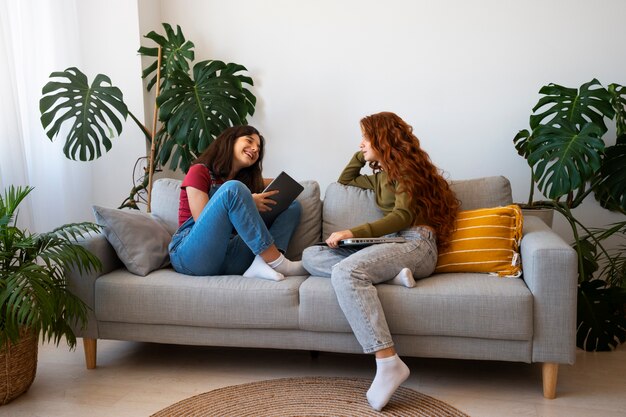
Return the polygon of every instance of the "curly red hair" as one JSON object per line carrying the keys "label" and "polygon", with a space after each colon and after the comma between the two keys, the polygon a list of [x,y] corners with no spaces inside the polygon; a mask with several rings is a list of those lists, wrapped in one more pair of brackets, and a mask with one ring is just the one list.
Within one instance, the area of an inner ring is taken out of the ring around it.
{"label": "curly red hair", "polygon": [[436,232],[439,249],[445,248],[454,228],[454,223],[459,209],[460,203],[439,170],[432,162],[428,154],[421,148],[419,140],[413,133],[413,128],[393,112],[381,112],[363,118],[360,123],[364,134],[380,157],[380,161],[372,161],[369,165],[375,172],[383,170],[387,173],[389,180],[397,182],[396,193],[406,192],[409,196],[410,206],[414,213],[422,213]]}

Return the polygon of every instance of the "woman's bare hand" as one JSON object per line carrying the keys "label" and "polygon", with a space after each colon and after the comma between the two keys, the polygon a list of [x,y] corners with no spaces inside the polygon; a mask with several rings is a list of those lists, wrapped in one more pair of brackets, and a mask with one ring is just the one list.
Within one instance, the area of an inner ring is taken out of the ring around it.
{"label": "woman's bare hand", "polygon": [[278,189],[262,193],[256,193],[252,194],[253,199],[257,208],[259,212],[264,212],[271,211],[273,205],[277,204],[275,201],[268,197],[270,197],[278,193],[279,193]]}
{"label": "woman's bare hand", "polygon": [[327,238],[325,242],[327,243],[329,247],[333,248],[337,248],[339,244],[339,241],[350,238],[354,237],[353,233],[349,230],[344,230],[342,231],[338,231],[333,233]]}

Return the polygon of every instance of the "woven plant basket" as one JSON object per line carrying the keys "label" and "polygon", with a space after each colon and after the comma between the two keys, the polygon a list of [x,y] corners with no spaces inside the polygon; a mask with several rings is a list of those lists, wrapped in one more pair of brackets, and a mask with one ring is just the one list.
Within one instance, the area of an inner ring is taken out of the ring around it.
{"label": "woven plant basket", "polygon": [[28,390],[34,380],[37,366],[38,342],[38,335],[28,330],[22,330],[20,340],[15,344],[9,344],[0,348],[0,405],[6,404]]}

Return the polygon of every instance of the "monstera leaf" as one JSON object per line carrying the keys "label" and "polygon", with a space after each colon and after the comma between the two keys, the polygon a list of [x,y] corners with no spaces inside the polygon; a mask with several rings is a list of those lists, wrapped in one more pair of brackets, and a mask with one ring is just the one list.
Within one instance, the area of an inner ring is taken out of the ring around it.
{"label": "monstera leaf", "polygon": [[526,129],[519,131],[517,135],[513,138],[514,145],[519,155],[527,159],[529,154],[528,147],[528,143],[531,138],[531,133]]}
{"label": "monstera leaf", "polygon": [[610,84],[608,90],[611,96],[611,103],[615,111],[616,133],[617,133],[616,144],[607,148],[604,157],[601,170],[601,181],[594,189],[596,199],[600,202],[601,206],[613,211],[620,211],[626,215],[626,170],[623,169],[626,165],[626,88],[617,84]]}
{"label": "monstera leaf", "polygon": [[110,138],[121,134],[124,121],[128,114],[128,109],[123,100],[122,92],[111,84],[110,78],[102,74],[98,74],[90,85],[86,76],[78,68],[71,67],[62,72],[53,72],[50,77],[57,80],[50,81],[42,89],[43,96],[40,100],[41,121],[47,135],[51,141],[59,134],[61,128],[66,122],[71,123],[63,150],[66,157],[74,160],[78,159],[82,161],[92,160],[101,156],[101,145],[108,151],[112,147]]}
{"label": "monstera leaf", "polygon": [[[149,144],[154,145],[157,158],[148,162],[149,167],[143,170],[146,177],[169,161],[172,171],[180,168],[186,172],[194,159],[207,148],[214,138],[227,127],[246,123],[247,116],[254,114],[256,97],[245,87],[254,85],[252,79],[242,74],[247,68],[233,63],[226,64],[220,61],[203,61],[193,66],[193,78],[189,73],[194,58],[193,43],[185,39],[178,25],[175,32],[170,24],[164,23],[165,35],[151,32],[145,37],[156,43],[158,47],[140,47],[139,53],[148,57],[157,57],[161,47],[160,83],[158,99],[160,124],[152,143],[153,134],[124,104],[121,91],[112,85],[110,79],[106,75],[99,74],[90,85],[86,76],[77,67],[50,74],[52,80],[45,85],[40,103],[41,121],[51,141],[60,136],[65,138],[64,154],[70,159],[92,160],[101,156],[103,146],[105,152],[111,149],[113,137],[121,134],[124,120],[129,116],[144,134]],[[149,186],[147,178],[134,178],[141,157],[133,172],[133,184],[129,197],[123,202],[122,207],[137,208]],[[149,79],[147,86],[148,90],[155,86],[158,61],[154,60],[142,73],[142,78]]]}
{"label": "monstera leaf", "polygon": [[[176,70],[188,73],[190,69],[190,62],[194,60],[194,53],[193,49],[194,45],[191,41],[186,40],[179,25],[175,34],[170,24],[162,23],[166,33],[165,37],[153,31],[144,36],[152,40],[162,48],[161,75],[163,83],[167,84],[170,75]],[[158,57],[158,47],[142,47],[137,51],[144,56]],[[152,64],[145,68],[142,73],[142,78],[147,78],[157,70],[158,62],[156,59]],[[153,74],[147,85],[148,92],[150,91],[156,82],[156,74]]]}
{"label": "monstera leaf", "polygon": [[243,84],[253,85],[252,79],[239,73],[247,69],[241,65],[214,60],[198,62],[193,68],[193,78],[183,71],[176,70],[170,75],[168,85],[156,100],[159,105],[159,117],[166,125],[167,135],[160,154],[161,162],[165,164],[176,144],[176,149],[170,165],[174,169],[179,166],[186,173],[192,160],[209,146],[215,137],[229,126],[245,124],[248,115],[253,115],[256,98]]}
{"label": "monstera leaf", "polygon": [[611,103],[615,111],[616,128],[618,136],[626,135],[626,87],[614,83],[610,84],[608,90],[611,95]]}
{"label": "monstera leaf", "polygon": [[[541,125],[560,125],[562,119],[567,120],[579,130],[589,121],[601,128],[600,136],[604,134],[607,130],[604,117],[612,119],[614,115],[614,109],[610,102],[611,96],[607,90],[601,85],[596,78],[584,84],[578,89],[567,88],[552,83],[540,89],[539,93],[546,96],[541,98],[533,109],[534,114],[530,117],[530,124],[532,131]],[[545,108],[540,114],[536,111]]]}
{"label": "monstera leaf", "polygon": [[626,214],[626,168],[626,133],[617,138],[615,145],[607,148],[605,154],[600,173],[602,180],[594,189],[594,193],[596,198],[604,208],[614,211],[620,211]]}
{"label": "monstera leaf", "polygon": [[596,173],[600,168],[605,145],[601,138],[601,129],[593,123],[586,123],[579,132],[574,124],[562,119],[559,126],[541,125],[534,130],[526,145],[528,154],[528,164],[534,168],[534,177],[538,182],[539,189],[548,197],[555,200],[584,186]]}
{"label": "monstera leaf", "polygon": [[602,279],[581,282],[578,289],[577,318],[578,324],[576,338],[577,346],[587,351],[610,351],[626,340],[626,318],[624,314],[623,307],[626,300],[626,294],[624,289],[619,287],[608,287]]}
{"label": "monstera leaf", "polygon": [[[588,181],[594,186],[601,181],[599,172],[603,157],[605,144],[601,137],[608,131],[604,119],[612,119],[620,109],[624,112],[623,104],[616,101],[623,99],[621,86],[612,84],[607,91],[598,80],[594,79],[578,88],[568,88],[552,83],[541,88],[539,93],[543,95],[534,107],[530,120],[531,131],[523,130],[518,132],[513,141],[518,154],[525,158],[532,170],[532,177],[544,195],[550,199],[557,200],[569,194],[570,206],[574,207],[582,202],[587,191]],[[576,198],[570,197],[576,192]]]}

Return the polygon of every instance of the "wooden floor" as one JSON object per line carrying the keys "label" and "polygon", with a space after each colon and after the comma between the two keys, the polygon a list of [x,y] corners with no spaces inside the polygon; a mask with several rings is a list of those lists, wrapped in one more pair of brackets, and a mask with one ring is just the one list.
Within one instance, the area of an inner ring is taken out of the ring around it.
{"label": "wooden floor", "polygon": [[[85,369],[81,341],[76,351],[70,351],[64,346],[42,345],[40,349],[37,376],[29,391],[9,404],[0,407],[0,416],[21,417],[30,416],[57,417],[130,417],[147,416],[177,401],[220,387],[266,379],[301,376],[343,376],[372,378],[374,371],[373,357],[322,353],[314,360],[307,351],[285,351],[181,346],[112,341],[98,341],[98,367],[94,370]],[[579,350],[575,366],[560,366],[556,400],[547,400],[542,397],[541,365],[532,364],[412,358],[405,358],[411,370],[411,375],[405,386],[447,402],[473,417],[532,416],[603,417],[626,416],[626,346],[621,346],[617,351],[605,353],[586,353]]]}

